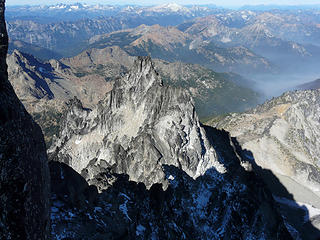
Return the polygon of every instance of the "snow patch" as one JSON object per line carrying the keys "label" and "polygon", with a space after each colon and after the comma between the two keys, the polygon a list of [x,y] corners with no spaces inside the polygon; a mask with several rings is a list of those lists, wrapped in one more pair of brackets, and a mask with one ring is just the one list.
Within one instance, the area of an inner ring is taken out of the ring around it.
{"label": "snow patch", "polygon": [[79,6],[75,5],[69,7],[72,9],[77,10],[79,9]]}
{"label": "snow patch", "polygon": [[304,222],[310,221],[309,220],[313,217],[319,215],[320,215],[320,209],[316,208],[313,206],[309,204],[298,202],[282,197],[280,197],[273,195],[273,199],[274,198],[276,202],[283,204],[284,204],[293,208],[300,208],[305,211],[305,213]]}
{"label": "snow patch", "polygon": [[61,4],[54,6],[50,6],[49,9],[65,9],[67,6],[63,4],[59,5]]}
{"label": "snow patch", "polygon": [[71,212],[68,212],[68,214],[70,217],[71,218],[75,217],[77,215]]}
{"label": "snow patch", "polygon": [[39,71],[42,73],[45,73],[46,72],[45,68],[41,67],[39,67]]}
{"label": "snow patch", "polygon": [[291,235],[295,240],[302,240],[298,231],[288,223],[285,221],[284,222],[287,229]]}
{"label": "snow patch", "polygon": [[64,179],[64,176],[62,168],[60,166],[60,178],[63,179]]}
{"label": "snow patch", "polygon": [[131,200],[130,197],[123,193],[120,193],[119,196],[123,196],[125,199],[130,200]]}
{"label": "snow patch", "polygon": [[175,3],[170,3],[166,4],[157,6],[151,8],[152,11],[159,12],[171,11],[172,12],[179,12],[190,13],[190,10],[187,8]]}
{"label": "snow patch", "polygon": [[131,221],[132,221],[130,217],[129,218],[128,213],[127,204],[128,200],[125,200],[125,202],[119,206],[119,210]]}
{"label": "snow patch", "polygon": [[171,175],[167,178],[170,180],[174,180],[175,179],[174,176]]}
{"label": "snow patch", "polygon": [[100,207],[95,207],[94,210],[95,213],[100,212],[102,212],[102,208]]}
{"label": "snow patch", "polygon": [[56,207],[51,207],[51,212],[54,213],[58,213],[59,211],[60,210]]}
{"label": "snow patch", "polygon": [[147,229],[145,227],[139,224],[136,228],[136,236],[143,236],[144,235],[144,231]]}
{"label": "snow patch", "polygon": [[225,37],[225,35],[221,40],[221,42],[226,43],[228,43],[232,41],[229,37]]}

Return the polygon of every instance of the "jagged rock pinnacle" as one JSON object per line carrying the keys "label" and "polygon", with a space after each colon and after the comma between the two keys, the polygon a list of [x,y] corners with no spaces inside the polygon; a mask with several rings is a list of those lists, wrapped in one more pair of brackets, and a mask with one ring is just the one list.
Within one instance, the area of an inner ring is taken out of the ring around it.
{"label": "jagged rock pinnacle", "polygon": [[[132,180],[144,182],[148,187],[155,183],[166,183],[162,169],[162,164],[168,164],[180,167],[192,177],[196,177],[202,174],[209,168],[213,166],[220,171],[224,171],[223,167],[218,164],[215,152],[205,137],[204,131],[201,127],[194,109],[193,101],[188,93],[181,89],[163,86],[160,78],[154,69],[151,57],[138,57],[129,74],[123,78],[116,81],[113,89],[99,105],[89,113],[85,111],[70,111],[66,118],[62,135],[49,151],[52,159],[58,159],[67,163],[80,173],[85,170],[87,181],[99,172],[95,166],[104,161],[116,168],[118,172],[127,173]],[[77,135],[72,133],[85,133],[92,139],[87,143],[87,138],[81,134]],[[144,166],[148,166],[148,170],[144,170]],[[85,156],[79,153],[85,151]]]}
{"label": "jagged rock pinnacle", "polygon": [[140,72],[142,72],[146,70],[147,69],[154,69],[153,67],[153,63],[150,56],[138,56],[134,63],[134,68],[138,70]]}
{"label": "jagged rock pinnacle", "polygon": [[[139,56],[135,60],[127,79],[129,80],[130,78],[129,84],[139,86],[141,91],[145,91],[147,87],[148,88],[155,84],[158,85],[162,86],[163,84],[162,80],[159,76],[154,67],[152,60],[150,56]],[[133,75],[137,76],[134,78],[130,77]]]}

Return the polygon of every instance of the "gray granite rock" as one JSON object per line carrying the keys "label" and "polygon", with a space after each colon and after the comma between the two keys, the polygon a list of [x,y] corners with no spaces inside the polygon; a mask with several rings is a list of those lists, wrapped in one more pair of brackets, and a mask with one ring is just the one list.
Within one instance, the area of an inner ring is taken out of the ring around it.
{"label": "gray granite rock", "polygon": [[154,70],[152,60],[148,57],[142,57],[137,59],[130,73],[123,78],[116,81],[113,90],[92,110],[82,108],[81,101],[75,99],[70,102],[71,109],[65,117],[64,125],[58,140],[53,145],[48,152],[51,159],[57,159],[66,163],[84,176],[89,182],[99,171],[99,166],[103,163],[116,169],[116,172],[128,174],[131,180],[145,183],[149,187],[155,183],[166,183],[161,165],[166,164],[177,166],[193,177],[201,176],[205,171],[213,166],[220,171],[224,172],[224,167],[218,162],[215,150],[209,143],[195,113],[193,102],[189,94],[181,89],[164,86],[156,71]]}
{"label": "gray granite rock", "polygon": [[[319,201],[320,197],[320,173],[319,169],[320,165],[320,130],[320,90],[309,90],[303,91],[288,92],[277,98],[271,100],[251,111],[241,114],[232,114],[212,124],[230,131],[231,135],[237,138],[242,147],[252,151],[255,161],[262,167],[271,170],[280,177],[287,177],[288,181],[283,178],[284,183],[298,201],[308,203],[320,207]],[[307,194],[301,195],[297,187],[293,187],[294,182],[303,187],[313,195],[314,200],[308,198]]]}
{"label": "gray granite rock", "polygon": [[[177,167],[170,165],[162,165],[165,177],[170,182],[165,192],[161,184],[153,184],[148,190],[143,183],[131,182],[128,175],[115,173],[113,169],[107,168],[95,177],[90,187],[79,174],[63,163],[51,161],[50,166],[53,187],[51,216],[52,222],[52,230],[57,239],[137,239],[218,239],[280,239],[291,239],[274,202],[271,194],[266,188],[263,182],[253,173],[242,168],[233,143],[228,133],[206,127],[206,136],[215,147],[219,156],[219,161],[225,165],[227,170],[223,175],[213,168],[207,170],[205,174],[194,179]],[[104,190],[97,195],[94,186],[104,186]]]}
{"label": "gray granite rock", "polygon": [[[273,99],[250,111],[239,114],[231,114],[221,119],[215,119],[210,125],[229,131],[231,135],[237,139],[242,147],[253,154],[247,157],[252,160],[257,164],[259,169],[270,171],[276,176],[278,180],[287,190],[286,194],[280,191],[277,184],[273,184],[268,175],[264,176],[266,182],[284,209],[289,209],[283,213],[292,226],[297,227],[301,233],[309,234],[310,230],[304,226],[310,222],[317,228],[320,229],[318,223],[313,223],[320,215],[320,139],[320,90],[307,90],[303,91],[298,91],[288,92],[279,97]],[[299,214],[292,215],[292,201],[287,201],[292,198],[300,204],[295,204],[295,208],[301,208],[305,217],[298,217]],[[303,239],[315,239],[315,234],[309,238],[303,236]],[[319,229],[316,236],[320,236]]]}

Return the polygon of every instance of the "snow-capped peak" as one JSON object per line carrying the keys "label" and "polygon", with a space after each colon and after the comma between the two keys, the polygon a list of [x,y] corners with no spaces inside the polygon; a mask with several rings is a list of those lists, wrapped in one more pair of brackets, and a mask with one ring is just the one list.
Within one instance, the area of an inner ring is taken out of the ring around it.
{"label": "snow-capped peak", "polygon": [[191,11],[187,8],[175,3],[167,3],[169,4],[165,4],[157,6],[151,8],[152,11],[161,12],[165,11],[178,12],[189,12]]}
{"label": "snow-capped peak", "polygon": [[63,9],[68,11],[73,10],[77,10],[91,7],[87,4],[75,3],[70,5],[66,4],[59,3],[59,4],[49,6],[49,9],[54,10],[61,10]]}
{"label": "snow-capped peak", "polygon": [[182,6],[175,3],[169,3],[165,5],[163,5],[163,8],[173,11],[179,11],[184,9],[184,7],[182,7]]}
{"label": "snow-capped peak", "polygon": [[72,9],[79,9],[79,6],[77,5],[73,5],[69,7]]}
{"label": "snow-capped peak", "polygon": [[49,9],[64,9],[68,6],[64,4],[56,4],[58,5],[50,6]]}

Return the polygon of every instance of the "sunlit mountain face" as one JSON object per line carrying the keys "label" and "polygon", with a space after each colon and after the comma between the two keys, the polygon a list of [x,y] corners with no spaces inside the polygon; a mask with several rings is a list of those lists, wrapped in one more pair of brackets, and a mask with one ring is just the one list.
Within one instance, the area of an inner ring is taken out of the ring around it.
{"label": "sunlit mountain face", "polygon": [[0,1],[0,102],[0,239],[211,239],[318,239],[320,235],[320,131],[320,67],[320,5],[246,5],[230,8],[201,3],[193,4],[166,3],[149,5],[143,3],[125,4],[95,4],[71,3],[7,6],[5,15],[4,1]]}

